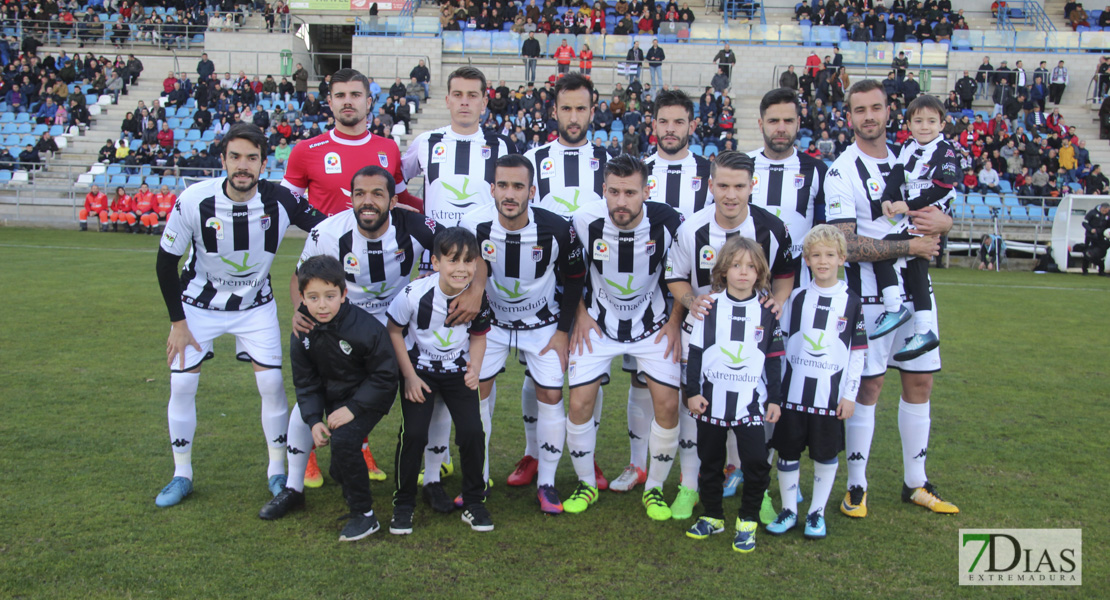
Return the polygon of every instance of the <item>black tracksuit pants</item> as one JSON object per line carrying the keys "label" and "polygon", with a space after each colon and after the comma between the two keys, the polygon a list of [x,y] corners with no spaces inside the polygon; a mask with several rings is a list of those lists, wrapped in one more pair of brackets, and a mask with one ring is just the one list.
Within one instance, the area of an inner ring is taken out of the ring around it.
{"label": "black tracksuit pants", "polygon": [[483,471],[485,456],[485,434],[480,414],[478,391],[466,387],[462,373],[448,374],[436,374],[418,371],[418,375],[431,389],[431,393],[425,393],[425,402],[417,403],[404,399],[402,385],[402,426],[398,436],[398,445],[396,455],[397,488],[394,497],[394,506],[415,506],[419,472],[428,438],[428,431],[436,396],[440,395],[452,417],[456,433],[455,439],[461,464],[462,480],[462,496],[466,506],[484,502],[485,481]]}
{"label": "black tracksuit pants", "polygon": [[351,422],[331,431],[329,445],[331,449],[331,464],[329,470],[331,477],[342,486],[344,497],[351,511],[361,514],[368,512],[373,508],[368,473],[362,450],[362,442],[385,415],[381,412],[368,410],[355,417]]}
{"label": "black tracksuit pants", "polygon": [[[769,454],[763,424],[755,423],[731,428],[735,432],[743,477],[741,504],[738,516],[743,520],[758,521],[764,494],[770,482]],[[724,519],[722,503],[727,434],[730,427],[714,425],[697,420],[698,454],[701,463],[699,474],[700,499],[703,504],[705,517]]]}

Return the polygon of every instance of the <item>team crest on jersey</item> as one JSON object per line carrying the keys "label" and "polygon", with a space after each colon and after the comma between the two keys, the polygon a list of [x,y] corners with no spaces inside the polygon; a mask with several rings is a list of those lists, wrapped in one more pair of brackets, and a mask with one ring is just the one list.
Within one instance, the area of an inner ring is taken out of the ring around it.
{"label": "team crest on jersey", "polygon": [[380,165],[384,168],[388,168],[389,164],[388,155],[384,152],[379,152],[378,157]]}
{"label": "team crest on jersey", "polygon": [[210,217],[206,222],[205,227],[211,228],[215,230],[215,234],[217,239],[224,239],[224,230],[222,222],[219,218],[214,217]]}
{"label": "team crest on jersey", "polygon": [[610,250],[608,244],[602,238],[594,241],[593,252],[593,258],[596,260],[608,261]]}
{"label": "team crest on jersey", "polygon": [[654,240],[650,240],[645,243],[645,252],[647,256],[652,256],[656,249],[656,243]]}
{"label": "team crest on jersey", "polygon": [[540,179],[546,179],[555,175],[555,162],[550,158],[546,158],[541,161],[540,168]]}
{"label": "team crest on jersey", "polygon": [[700,191],[702,184],[702,179],[699,177],[693,177],[691,180],[691,189],[695,192]]}
{"label": "team crest on jersey", "polygon": [[305,338],[303,339],[303,343],[305,350],[309,350],[310,348],[310,341],[307,335]]}
{"label": "team crest on jersey", "polygon": [[704,245],[699,252],[699,268],[706,269],[710,269],[715,265],[716,253],[715,249],[710,245]]}
{"label": "team crest on jersey", "polygon": [[805,186],[806,178],[805,174],[798,174],[794,175],[794,188],[800,190]]}
{"label": "team crest on jersey", "polygon": [[837,331],[841,333],[844,332],[847,326],[847,319],[844,317],[838,317],[837,324]]}
{"label": "team crest on jersey", "polygon": [[756,326],[754,332],[754,341],[757,343],[762,341],[764,336],[764,328],[761,326]]}
{"label": "team crest on jersey", "polygon": [[532,259],[534,262],[538,262],[542,260],[543,256],[543,247],[538,245],[532,247]]}
{"label": "team crest on jersey", "polygon": [[396,250],[395,253],[395,260],[399,262],[403,261],[405,257],[405,251],[403,250]]}
{"label": "team crest on jersey", "polygon": [[349,274],[356,275],[360,274],[360,266],[357,257],[352,253],[347,253],[344,258],[344,271]]}
{"label": "team crest on jersey", "polygon": [[447,157],[447,152],[446,145],[442,142],[435,144],[432,149],[432,163],[440,163],[445,161]]}
{"label": "team crest on jersey", "polygon": [[264,232],[269,229],[271,224],[271,217],[268,215],[262,215],[260,222],[261,228]]}
{"label": "team crest on jersey", "polygon": [[590,169],[595,172],[599,170],[600,166],[600,160],[596,158],[591,158],[589,162]]}
{"label": "team crest on jersey", "polygon": [[342,173],[341,158],[337,152],[330,152],[325,155],[324,160],[325,174],[338,174]]}
{"label": "team crest on jersey", "polygon": [[489,262],[496,262],[497,258],[497,249],[494,243],[490,240],[484,240],[481,245],[483,259]]}
{"label": "team crest on jersey", "polygon": [[481,151],[482,159],[487,160],[491,157],[492,153],[490,146],[481,146]]}
{"label": "team crest on jersey", "polygon": [[340,349],[347,355],[351,354],[352,349],[351,345],[345,340],[340,340],[339,343]]}
{"label": "team crest on jersey", "polygon": [[877,179],[873,178],[869,178],[866,183],[867,187],[872,199],[877,199],[881,196],[882,192],[882,187]]}

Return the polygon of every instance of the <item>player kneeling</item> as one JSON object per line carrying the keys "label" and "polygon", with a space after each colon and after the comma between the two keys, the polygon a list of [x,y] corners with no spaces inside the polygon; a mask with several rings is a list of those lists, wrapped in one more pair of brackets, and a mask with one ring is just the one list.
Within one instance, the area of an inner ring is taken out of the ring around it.
{"label": "player kneeling", "polygon": [[753,551],[761,504],[771,477],[763,421],[775,423],[779,418],[782,342],[774,314],[760,303],[762,295],[769,292],[769,266],[758,243],[735,235],[722,245],[712,272],[712,304],[704,318],[695,322],[690,339],[686,384],[687,407],[697,421],[697,444],[700,461],[700,496],[705,514],[686,532],[690,538],[701,539],[725,531],[722,503],[727,434],[730,429],[735,433],[743,475],[742,499],[732,549],[744,553]]}
{"label": "player kneeling", "polygon": [[[332,446],[330,474],[341,486],[351,512],[338,540],[352,541],[364,538],[380,529],[374,513],[368,475],[361,450],[362,441],[389,411],[396,395],[398,383],[394,351],[386,331],[375,317],[348,302],[344,269],[338,260],[329,256],[314,256],[303,263],[297,273],[299,288],[304,301],[299,310],[313,320],[314,327],[301,338],[294,332],[290,345],[297,402],[290,416],[287,440],[291,464],[294,455],[308,452],[314,442],[317,447]],[[291,469],[284,489],[261,509],[259,516],[263,519],[279,519],[290,510],[304,506],[304,470]]]}
{"label": "player kneeling", "polygon": [[826,538],[824,513],[838,467],[838,456],[845,448],[843,421],[853,414],[867,347],[867,336],[860,298],[838,279],[838,273],[847,256],[846,240],[834,226],[818,225],[803,240],[803,256],[813,275],[808,287],[795,290],[783,307],[780,320],[787,360],[782,383],[784,398],[781,418],[772,436],[771,447],[778,451],[779,484],[783,508],[775,521],[766,526],[769,534],[780,535],[793,528],[798,520],[797,497],[801,451],[807,447],[814,462],[814,485],[811,503],[805,520],[804,535],[810,539]]}

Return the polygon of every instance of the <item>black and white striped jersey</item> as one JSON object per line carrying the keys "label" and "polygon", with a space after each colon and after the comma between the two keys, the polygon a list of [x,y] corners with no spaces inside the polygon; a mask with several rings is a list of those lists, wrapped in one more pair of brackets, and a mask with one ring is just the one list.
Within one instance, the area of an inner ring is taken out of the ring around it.
{"label": "black and white striped jersey", "polygon": [[497,159],[510,153],[505,139],[497,134],[480,130],[472,135],[461,135],[454,132],[450,125],[420,134],[410,145],[401,159],[405,180],[424,174],[424,213],[446,227],[455,226],[466,212],[472,208],[492,204],[491,185]]}
{"label": "black and white striped jersey", "polygon": [[325,220],[310,232],[297,266],[312,256],[325,255],[337,258],[343,266],[348,290],[348,298],[352,304],[372,314],[384,325],[386,321],[386,312],[392,300],[410,280],[413,269],[425,250],[432,248],[435,236],[441,229],[433,219],[407,210],[396,208],[390,211],[390,225],[384,234],[376,240],[367,239],[358,229],[356,216],[353,210],[346,210]]}
{"label": "black and white striped jersey", "polygon": [[[902,147],[898,156],[898,163],[903,166],[905,174],[905,184],[900,191],[902,199],[912,204],[916,200],[928,189],[935,198],[938,190],[942,196],[930,203],[945,211],[949,209],[951,202],[956,196],[954,185],[962,180],[959,154],[949,141],[944,140],[943,135],[938,135],[931,143],[922,145],[911,138]],[[894,229],[895,232],[905,231],[912,224],[908,215],[901,215]]]}
{"label": "black and white striped jersey", "polygon": [[288,189],[267,181],[259,181],[254,197],[244,203],[234,202],[224,192],[226,176],[196,183],[183,191],[168,221],[160,242],[161,248],[171,254],[179,256],[190,250],[181,277],[183,302],[202,309],[232,311],[257,307],[274,300],[269,271],[287,229],[293,224],[307,232],[326,218],[304,199],[297,199]]}
{"label": "black and white striped jersey", "polygon": [[842,281],[832,288],[822,288],[812,283],[793,292],[788,302],[784,304],[780,319],[780,326],[783,331],[786,361],[782,384],[785,408],[821,415],[835,415],[840,398],[846,397],[845,385],[859,386],[858,380],[853,383],[846,380],[851,350],[867,350],[867,333],[859,296],[847,288],[846,283]]}
{"label": "black and white striped jersey", "polygon": [[604,148],[587,144],[580,147],[567,147],[557,140],[524,153],[535,168],[534,184],[537,189],[534,205],[568,218],[582,205],[603,198],[604,171],[608,156]]}
{"label": "black and white striped jersey", "polygon": [[[795,276],[800,261],[790,253],[791,239],[783,222],[768,211],[756,206],[749,205],[749,216],[738,227],[726,230],[719,225],[715,217],[716,205],[709,205],[683,222],[678,231],[676,243],[668,254],[665,276],[666,282],[686,281],[691,284],[695,295],[711,293],[711,272],[715,264],[718,252],[728,238],[737,235],[759,242],[774,279]],[[686,332],[691,331],[695,319],[689,312],[682,326]]]}
{"label": "black and white striped jersey", "polygon": [[[898,221],[885,217],[882,212],[881,201],[885,189],[886,179],[895,163],[896,154],[889,146],[887,156],[883,159],[875,159],[861,152],[856,144],[852,144],[834,161],[825,178],[825,193],[827,220],[829,224],[851,223],[855,225],[857,235],[880,240],[891,233]],[[849,262],[844,265],[848,287],[860,296],[865,305],[882,301],[875,279],[872,262]]]}
{"label": "black and white striped jersey", "polygon": [[690,337],[689,354],[686,366],[686,396],[703,395],[710,404],[702,415],[694,415],[696,419],[715,425],[732,426],[762,421],[766,401],[780,402],[778,398],[769,398],[765,369],[765,360],[784,354],[782,336],[773,313],[761,304],[758,294],[741,301],[724,292],[713,294],[714,302],[703,320],[696,321]]}
{"label": "black and white striped jersey", "polygon": [[472,322],[451,326],[445,324],[449,303],[457,296],[447,296],[439,286],[440,273],[434,274],[411,282],[392,301],[387,312],[389,320],[396,325],[405,329],[405,338],[410,360],[416,370],[435,373],[465,373],[469,359],[470,334],[483,335],[489,330],[491,315],[485,295],[478,315]]}
{"label": "black and white striped jersey", "polygon": [[708,159],[691,153],[679,161],[667,161],[655,153],[644,161],[650,171],[648,182],[650,193],[650,200],[667,204],[676,209],[684,218],[688,218],[705,206],[714,202],[709,186],[711,164]]}
{"label": "black and white striped jersey", "polygon": [[677,211],[662,202],[643,202],[641,222],[632,230],[620,230],[610,220],[606,203],[598,202],[582,207],[574,213],[572,224],[581,240],[587,268],[585,301],[588,311],[608,337],[619,342],[639,341],[659,329],[668,318],[662,278],[667,253],[671,247],[682,219]]}
{"label": "black and white striped jersey", "polygon": [[795,151],[792,156],[782,160],[773,160],[764,155],[764,147],[749,153],[755,163],[755,172],[752,179],[751,204],[765,208],[779,218],[787,225],[793,240],[791,252],[794,257],[800,257],[802,252],[802,241],[813,225],[822,223],[825,219],[823,185],[827,167],[823,161]]}
{"label": "black and white striped jersey", "polygon": [[519,330],[539,328],[556,323],[561,315],[556,284],[566,278],[582,278],[585,272],[581,247],[569,222],[558,215],[538,207],[528,207],[528,224],[520,230],[508,231],[499,223],[497,208],[490,206],[468,212],[459,225],[475,232],[483,258],[489,266],[486,295],[492,310],[493,324],[501,328]]}

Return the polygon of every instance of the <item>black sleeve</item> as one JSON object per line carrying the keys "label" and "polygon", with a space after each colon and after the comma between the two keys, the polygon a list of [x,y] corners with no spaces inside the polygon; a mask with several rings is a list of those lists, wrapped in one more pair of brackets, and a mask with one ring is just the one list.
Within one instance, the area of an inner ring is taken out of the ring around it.
{"label": "black sleeve", "polygon": [[886,178],[886,184],[882,198],[882,201],[888,201],[892,202],[905,201],[901,192],[901,188],[905,183],[905,172],[903,164],[896,164]]}
{"label": "black sleeve", "polygon": [[491,326],[492,318],[492,311],[489,305],[487,294],[483,293],[481,307],[477,316],[472,320],[468,329],[468,334],[484,335],[488,332]]}
{"label": "black sleeve", "polygon": [[299,338],[293,333],[290,340],[290,353],[297,403],[303,419],[310,428],[323,421],[323,415],[325,403],[325,385],[308,351],[304,346],[304,340]]}
{"label": "black sleeve", "polygon": [[781,405],[781,362],[782,358],[780,354],[779,356],[773,356],[765,358],[765,375],[767,395],[767,403]]}
{"label": "black sleeve", "polygon": [[158,282],[172,323],[186,319],[185,318],[181,297],[182,292],[181,283],[178,273],[178,264],[181,257],[168,252],[163,249],[159,248],[156,263],[156,270]]}
{"label": "black sleeve", "polygon": [[701,373],[702,355],[703,351],[701,348],[691,344],[688,351],[688,358],[684,367],[686,374],[686,379],[685,388],[686,398],[690,398],[694,396],[701,395],[700,377]]}
{"label": "black sleeve", "polygon": [[[327,217],[313,207],[305,197],[295,197],[289,189],[279,185],[265,182],[269,192],[274,194],[287,213],[290,223],[305,231],[309,232]],[[264,188],[260,188],[261,193]]]}
{"label": "black sleeve", "polygon": [[566,223],[565,227],[560,228],[556,234],[560,249],[560,255],[556,266],[563,283],[564,287],[560,303],[560,314],[557,326],[558,331],[569,332],[573,322],[579,301],[582,297],[585,280],[586,267],[583,257],[583,251],[572,224]]}

